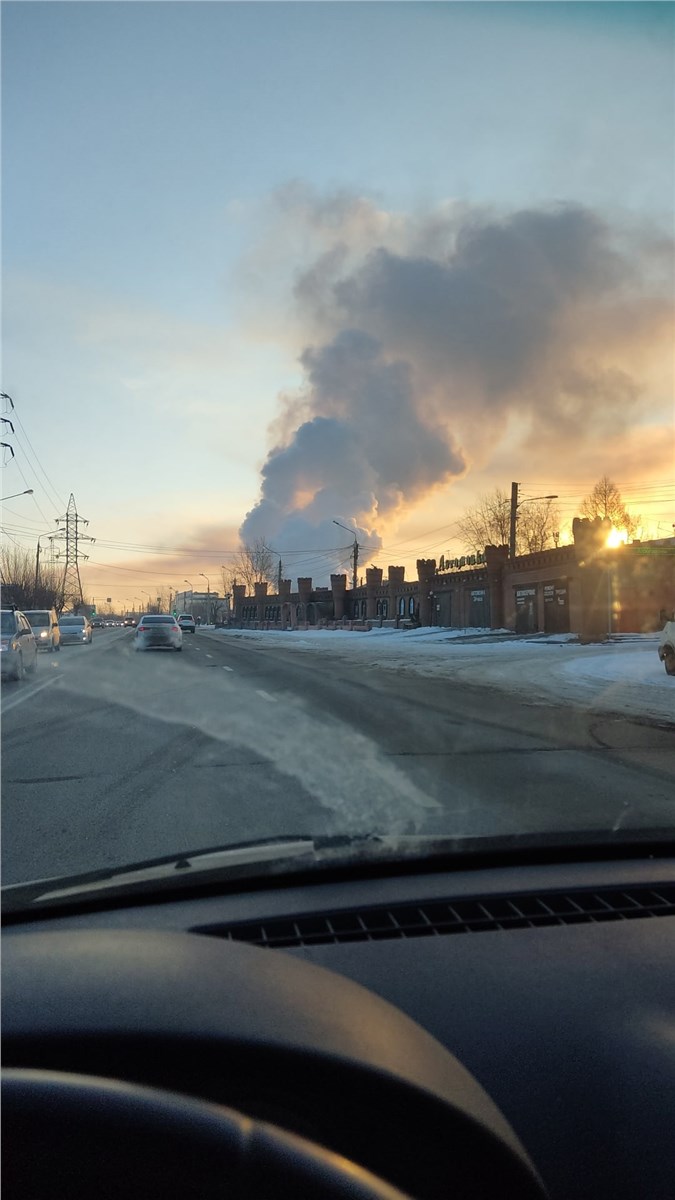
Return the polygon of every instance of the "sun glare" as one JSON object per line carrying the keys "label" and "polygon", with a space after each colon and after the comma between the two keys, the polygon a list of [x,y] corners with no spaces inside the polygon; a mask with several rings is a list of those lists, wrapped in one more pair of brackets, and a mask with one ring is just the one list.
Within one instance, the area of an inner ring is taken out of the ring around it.
{"label": "sun glare", "polygon": [[606,546],[610,548],[615,548],[628,542],[628,535],[626,531],[619,531],[613,526],[606,540]]}

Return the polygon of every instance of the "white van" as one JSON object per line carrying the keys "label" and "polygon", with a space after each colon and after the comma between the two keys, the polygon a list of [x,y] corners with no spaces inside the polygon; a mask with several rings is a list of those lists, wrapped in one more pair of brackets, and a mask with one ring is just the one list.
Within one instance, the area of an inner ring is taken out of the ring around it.
{"label": "white van", "polygon": [[54,652],[60,650],[60,632],[58,618],[54,608],[45,610],[24,610],[24,614],[29,622],[34,632],[38,649]]}

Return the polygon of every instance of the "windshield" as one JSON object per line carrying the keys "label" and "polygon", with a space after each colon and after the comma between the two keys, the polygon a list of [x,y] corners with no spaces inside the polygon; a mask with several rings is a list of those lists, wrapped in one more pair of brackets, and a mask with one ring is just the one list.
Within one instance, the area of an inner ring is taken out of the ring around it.
{"label": "windshield", "polygon": [[49,626],[51,623],[51,616],[49,612],[45,611],[34,611],[26,610],[24,613],[32,627],[38,627]]}
{"label": "windshield", "polygon": [[118,870],[209,853],[214,869],[264,876],[271,862],[397,859],[469,861],[473,852],[546,854],[629,843],[645,853],[675,828],[675,478],[673,474],[674,5],[643,3],[281,3],[23,4],[2,4],[3,152],[3,597],[40,625],[53,607],[60,625],[2,660],[3,882],[7,884]]}
{"label": "windshield", "polygon": [[1,629],[3,634],[9,634],[14,632],[16,628],[16,620],[13,612],[3,610],[1,617]]}

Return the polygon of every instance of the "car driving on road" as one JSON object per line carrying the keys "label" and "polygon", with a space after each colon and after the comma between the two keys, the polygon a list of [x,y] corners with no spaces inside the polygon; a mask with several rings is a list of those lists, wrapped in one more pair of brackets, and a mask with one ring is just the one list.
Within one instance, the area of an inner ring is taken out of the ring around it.
{"label": "car driving on road", "polygon": [[186,632],[195,633],[196,629],[196,624],[194,616],[188,613],[183,613],[178,616],[177,621],[182,631]]}
{"label": "car driving on road", "polygon": [[26,616],[18,610],[2,609],[1,616],[0,660],[2,678],[22,679],[25,673],[35,671],[37,663],[37,648],[36,637]]}
{"label": "car driving on road", "polygon": [[66,615],[59,619],[60,638],[62,644],[92,644],[92,626],[87,616],[73,615]]}
{"label": "car driving on road", "polygon": [[156,614],[147,614],[140,618],[136,631],[135,644],[137,650],[156,649],[173,649],[177,651],[182,651],[182,631],[174,617],[170,615]]}
{"label": "car driving on road", "polygon": [[28,620],[34,632],[39,650],[60,651],[60,635],[59,622],[56,612],[53,608],[44,610],[24,610],[24,614]]}

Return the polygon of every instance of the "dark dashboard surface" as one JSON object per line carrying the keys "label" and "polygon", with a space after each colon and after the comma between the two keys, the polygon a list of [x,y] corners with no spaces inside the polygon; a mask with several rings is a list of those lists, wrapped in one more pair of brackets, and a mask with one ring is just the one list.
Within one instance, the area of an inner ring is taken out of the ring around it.
{"label": "dark dashboard surface", "polygon": [[[322,967],[362,986],[406,1015],[455,1057],[502,1112],[529,1155],[553,1200],[644,1200],[672,1200],[675,1188],[675,860],[663,858],[634,861],[562,864],[378,878],[267,889],[120,907],[10,925],[5,930],[5,953],[31,935],[104,931],[191,935],[203,955],[216,946],[257,962],[287,961]],[[339,1024],[340,990],[336,985],[337,1010],[333,1013],[323,971],[315,994],[311,974],[302,977],[309,1025],[313,1003],[320,1007],[322,1020]],[[256,939],[259,930],[276,933],[278,949],[262,949],[231,944]],[[407,1057],[434,1060],[433,1044],[412,1040]],[[382,924],[386,913],[409,914],[410,931]],[[190,989],[210,988],[209,973],[190,968]],[[361,1050],[349,1052],[370,1057],[372,1036],[362,1030]],[[437,918],[435,927],[420,928],[420,910]],[[354,913],[364,920],[369,933],[354,933]],[[222,1003],[223,1022],[234,1021],[234,1008]],[[186,1090],[199,1089],[198,1072]],[[389,1044],[400,1040],[393,1024]],[[449,909],[458,920],[441,917]]]}

